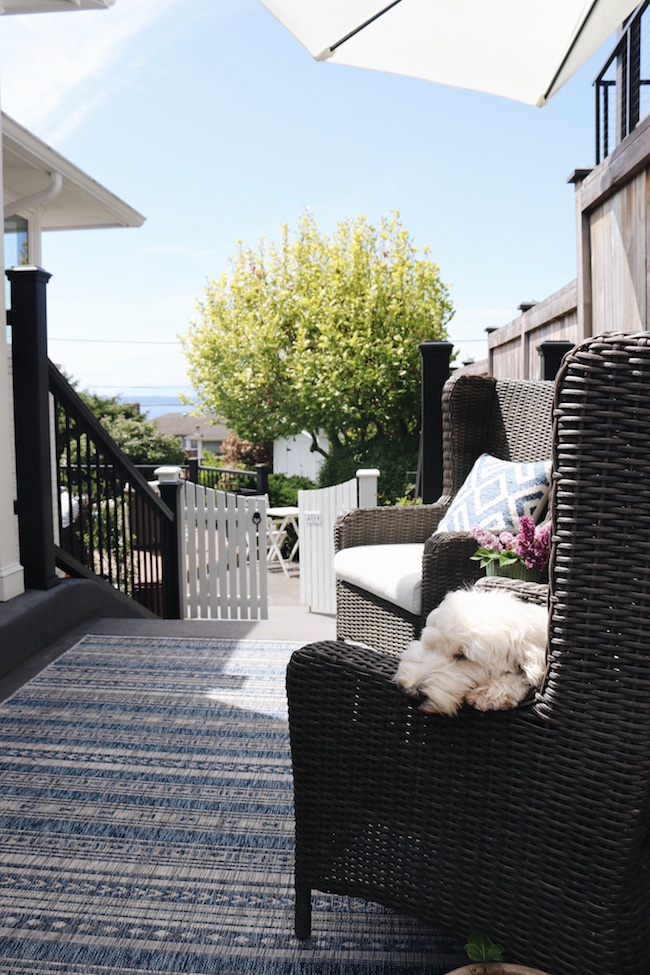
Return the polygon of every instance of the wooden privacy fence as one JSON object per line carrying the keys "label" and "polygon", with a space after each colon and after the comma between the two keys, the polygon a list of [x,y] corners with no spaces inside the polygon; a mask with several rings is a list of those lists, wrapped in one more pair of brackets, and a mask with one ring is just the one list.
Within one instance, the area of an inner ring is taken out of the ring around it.
{"label": "wooden privacy fence", "polygon": [[181,573],[184,617],[194,619],[268,619],[268,605],[266,555],[266,499],[262,497],[239,496],[205,487],[186,481],[181,488]]}
{"label": "wooden privacy fence", "polygon": [[312,611],[334,614],[336,610],[336,589],[334,571],[334,550],[333,531],[336,518],[346,511],[358,507],[376,507],[378,469],[357,470],[357,476],[349,481],[328,488],[312,490],[299,490],[298,495],[300,542],[300,600]]}

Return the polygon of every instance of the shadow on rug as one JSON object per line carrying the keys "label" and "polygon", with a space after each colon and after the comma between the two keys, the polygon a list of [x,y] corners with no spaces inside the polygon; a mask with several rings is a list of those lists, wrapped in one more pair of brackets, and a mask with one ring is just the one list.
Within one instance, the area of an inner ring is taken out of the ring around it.
{"label": "shadow on rug", "polygon": [[420,923],[366,902],[315,894],[312,939],[302,944],[293,937],[293,841],[292,788],[284,682],[285,667],[294,645],[167,638],[88,636],[0,706],[0,971],[5,975],[115,975],[140,972],[269,975],[394,975],[426,968],[427,975],[439,975],[465,962],[463,953]]}

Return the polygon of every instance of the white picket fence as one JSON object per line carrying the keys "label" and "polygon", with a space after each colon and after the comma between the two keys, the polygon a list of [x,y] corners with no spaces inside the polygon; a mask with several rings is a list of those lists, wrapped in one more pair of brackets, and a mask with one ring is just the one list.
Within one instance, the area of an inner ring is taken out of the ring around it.
{"label": "white picket fence", "polygon": [[266,519],[266,498],[238,496],[187,482],[181,488],[184,517],[181,529],[181,577],[186,583],[183,587],[183,617],[193,619],[268,619]]}
{"label": "white picket fence", "polygon": [[309,607],[310,611],[333,614],[336,610],[336,591],[334,569],[334,550],[333,531],[336,518],[346,511],[358,507],[376,507],[378,469],[357,470],[357,476],[349,481],[328,488],[312,490],[299,490],[298,495],[300,543],[300,601]]}

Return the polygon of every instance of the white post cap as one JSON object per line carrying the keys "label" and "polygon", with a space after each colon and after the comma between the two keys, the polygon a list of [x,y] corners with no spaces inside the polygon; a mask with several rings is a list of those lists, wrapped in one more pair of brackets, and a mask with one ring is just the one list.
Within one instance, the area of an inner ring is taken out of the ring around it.
{"label": "white post cap", "polygon": [[183,480],[183,472],[181,467],[177,466],[163,466],[155,469],[154,473],[159,483],[176,483]]}

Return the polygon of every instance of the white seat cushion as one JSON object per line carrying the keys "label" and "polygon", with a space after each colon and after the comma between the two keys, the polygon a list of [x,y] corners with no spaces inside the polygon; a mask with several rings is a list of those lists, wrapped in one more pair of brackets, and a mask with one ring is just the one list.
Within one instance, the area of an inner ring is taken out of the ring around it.
{"label": "white seat cushion", "polygon": [[419,615],[421,611],[422,563],[424,543],[356,546],[344,549],[335,554],[334,565],[336,578],[344,581],[398,606],[415,615]]}

